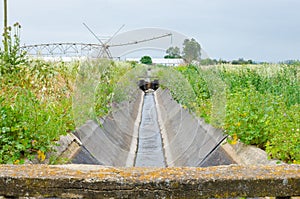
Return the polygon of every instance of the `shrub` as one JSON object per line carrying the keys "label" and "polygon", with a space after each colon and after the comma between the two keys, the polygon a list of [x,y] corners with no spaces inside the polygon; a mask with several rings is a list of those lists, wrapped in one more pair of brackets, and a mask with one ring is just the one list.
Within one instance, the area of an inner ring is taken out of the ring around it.
{"label": "shrub", "polygon": [[140,62],[144,64],[151,65],[152,63],[152,58],[149,56],[143,56],[140,61]]}

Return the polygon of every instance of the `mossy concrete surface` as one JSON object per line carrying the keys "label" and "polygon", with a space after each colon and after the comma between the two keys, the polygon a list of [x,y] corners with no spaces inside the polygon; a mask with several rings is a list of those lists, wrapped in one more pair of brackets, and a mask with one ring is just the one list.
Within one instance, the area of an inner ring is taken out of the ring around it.
{"label": "mossy concrete surface", "polygon": [[8,165],[0,165],[0,195],[7,197],[48,197],[71,198],[180,198],[221,198],[244,197],[279,196],[300,196],[300,165],[271,165],[242,166],[236,165],[209,167],[205,168],[185,167],[155,168],[128,168],[106,167],[98,165]]}

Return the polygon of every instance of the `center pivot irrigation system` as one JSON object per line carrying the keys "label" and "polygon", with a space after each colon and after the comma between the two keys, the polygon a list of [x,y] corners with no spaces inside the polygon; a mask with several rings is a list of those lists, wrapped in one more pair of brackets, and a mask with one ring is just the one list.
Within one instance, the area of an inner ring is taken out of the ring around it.
{"label": "center pivot irrigation system", "polygon": [[28,55],[33,56],[42,56],[40,57],[48,56],[55,57],[55,56],[78,57],[83,57],[108,58],[110,59],[119,58],[119,57],[112,54],[110,48],[115,48],[135,45],[161,39],[167,37],[171,37],[171,44],[172,42],[172,33],[166,33],[152,36],[148,38],[140,39],[136,40],[132,40],[122,43],[113,44],[112,41],[117,35],[125,25],[123,25],[105,42],[98,37],[84,22],[83,24],[88,30],[97,40],[100,43],[79,43],[75,42],[69,43],[71,42],[61,43],[52,43],[42,44],[28,45],[22,46],[20,49],[26,51]]}

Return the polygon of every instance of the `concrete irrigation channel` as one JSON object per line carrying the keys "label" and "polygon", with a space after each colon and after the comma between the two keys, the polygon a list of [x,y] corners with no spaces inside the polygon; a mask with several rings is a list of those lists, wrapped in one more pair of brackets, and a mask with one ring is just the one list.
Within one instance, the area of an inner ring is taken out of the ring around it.
{"label": "concrete irrigation channel", "polygon": [[253,147],[240,144],[234,145],[224,144],[225,136],[222,131],[211,126],[185,109],[172,98],[170,91],[161,89],[155,84],[155,89],[149,85],[145,85],[136,95],[135,100],[123,103],[114,111],[99,123],[92,120],[88,121],[73,134],[61,137],[60,145],[56,148],[61,157],[69,158],[72,164],[62,165],[0,165],[0,198],[36,197],[41,198],[225,198],[275,196],[279,198],[287,198],[300,195],[300,165],[280,165],[268,160],[264,152]]}
{"label": "concrete irrigation channel", "polygon": [[219,128],[217,129],[207,124],[201,119],[194,117],[189,111],[185,109],[173,99],[168,90],[160,90],[154,91],[150,89],[150,92],[140,92],[137,96],[136,100],[130,103],[125,103],[123,107],[105,119],[101,125],[98,124],[94,121],[89,121],[75,132],[80,141],[80,148],[77,153],[72,158],[72,163],[81,164],[98,164],[108,166],[123,166],[130,167],[134,166],[141,167],[158,167],[185,166],[198,167],[220,165],[228,165],[236,162],[219,146],[226,137]]}

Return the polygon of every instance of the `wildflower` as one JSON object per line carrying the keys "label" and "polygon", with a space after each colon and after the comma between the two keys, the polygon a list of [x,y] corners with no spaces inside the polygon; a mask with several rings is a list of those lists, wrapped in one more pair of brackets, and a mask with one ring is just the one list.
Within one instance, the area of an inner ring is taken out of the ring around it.
{"label": "wildflower", "polygon": [[237,134],[235,134],[233,135],[233,139],[231,143],[231,144],[235,145],[237,142],[238,138]]}
{"label": "wildflower", "polygon": [[300,161],[298,160],[293,160],[293,164],[300,164]]}
{"label": "wildflower", "polygon": [[15,159],[14,164],[19,164],[20,162],[20,160],[16,160]]}
{"label": "wildflower", "polygon": [[236,125],[239,127],[240,127],[241,123],[239,121]]}
{"label": "wildflower", "polygon": [[44,152],[40,150],[38,150],[37,154],[38,154],[37,158],[42,162],[45,160],[46,156]]}

